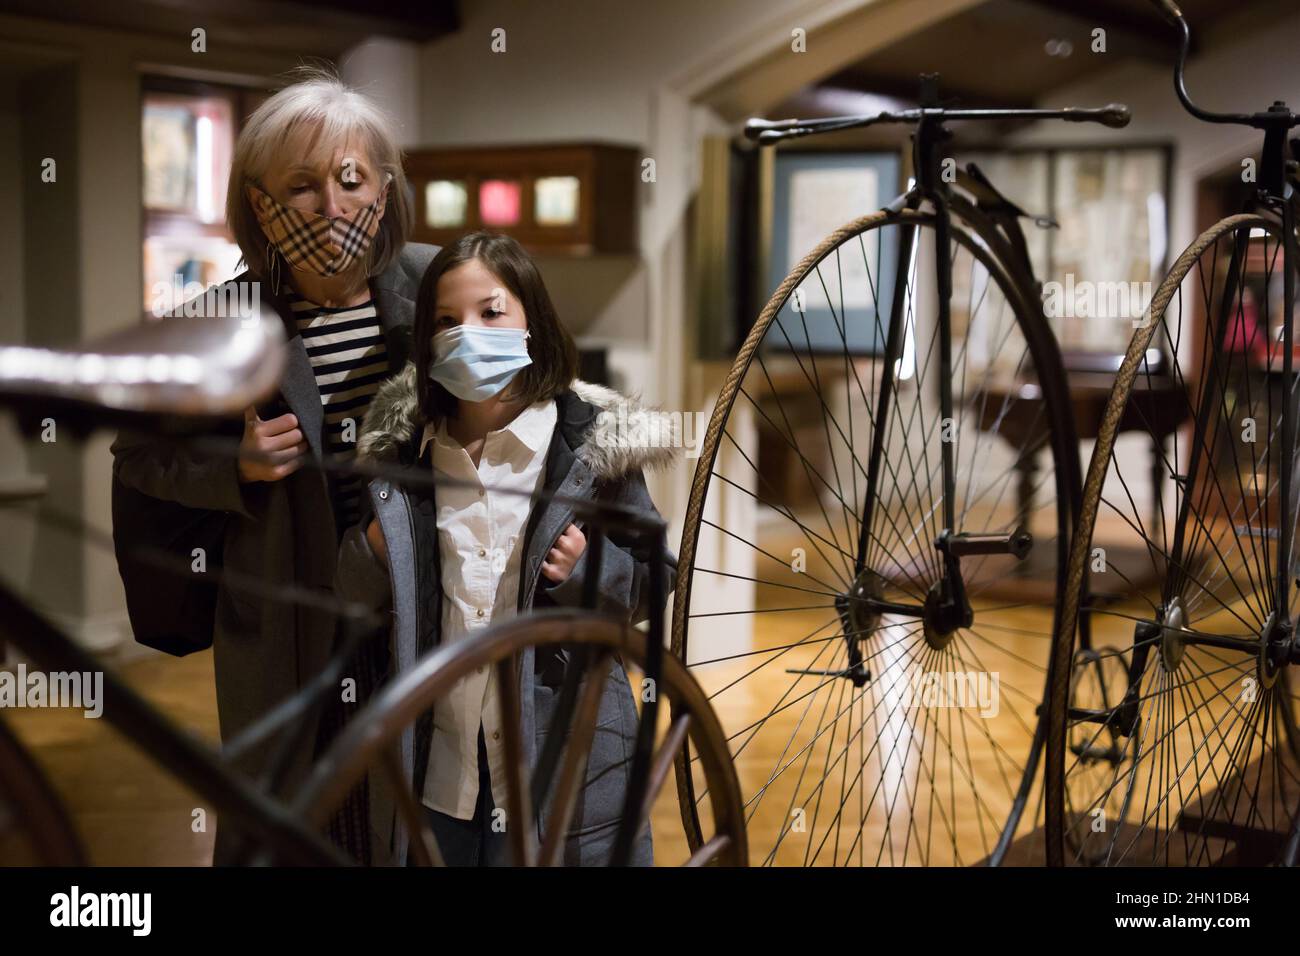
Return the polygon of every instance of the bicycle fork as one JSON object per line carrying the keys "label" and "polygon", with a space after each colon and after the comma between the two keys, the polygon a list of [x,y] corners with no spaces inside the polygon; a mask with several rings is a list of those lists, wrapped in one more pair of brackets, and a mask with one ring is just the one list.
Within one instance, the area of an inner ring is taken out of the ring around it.
{"label": "bicycle fork", "polygon": [[941,553],[940,574],[920,605],[884,600],[885,578],[869,565],[873,520],[879,493],[889,416],[895,401],[907,322],[912,319],[910,281],[919,225],[902,221],[900,237],[876,408],[852,583],[848,591],[834,599],[846,644],[848,666],[840,670],[798,670],[793,673],[846,677],[860,688],[872,678],[862,655],[861,643],[879,628],[882,615],[890,614],[922,620],[927,642],[937,649],[948,646],[958,629],[972,625],[974,619],[960,567],[961,557],[1004,554],[1024,559],[1032,546],[1032,536],[1022,527],[1009,533],[971,534],[959,532],[955,503],[956,474],[951,303],[952,284],[951,225],[939,172],[942,164],[936,146],[947,139],[947,131],[936,124],[922,121],[913,141],[918,184],[898,203],[898,210],[915,211],[925,199],[934,206],[935,268],[939,346],[940,464],[942,472],[942,527],[932,544]]}
{"label": "bicycle fork", "polygon": [[[928,200],[934,209],[934,271],[937,294],[938,378],[941,471],[942,475],[942,527],[932,544],[941,554],[940,575],[928,592],[922,607],[876,604],[878,610],[922,618],[928,643],[937,648],[945,647],[959,628],[971,626],[974,619],[960,566],[961,557],[1002,554],[1024,559],[1032,546],[1032,536],[1022,527],[1009,533],[969,534],[959,531],[956,507],[956,414],[953,390],[952,271],[952,228],[942,171],[945,158],[940,156],[940,147],[950,139],[950,132],[937,122],[921,121],[914,137],[915,205],[922,199]],[[908,228],[903,242],[907,255],[900,254],[894,292],[887,349],[870,460],[857,565],[859,576],[863,574],[883,455],[889,397],[896,390],[894,381],[903,325],[902,306],[916,238],[916,226]]]}

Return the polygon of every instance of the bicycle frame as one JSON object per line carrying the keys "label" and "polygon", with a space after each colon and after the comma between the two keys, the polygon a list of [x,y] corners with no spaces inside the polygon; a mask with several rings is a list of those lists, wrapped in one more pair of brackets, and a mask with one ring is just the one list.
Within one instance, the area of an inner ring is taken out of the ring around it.
{"label": "bicycle frame", "polygon": [[[1282,449],[1278,477],[1278,559],[1274,583],[1274,611],[1260,637],[1265,659],[1275,667],[1300,661],[1300,646],[1296,633],[1297,622],[1289,615],[1298,504],[1294,496],[1297,417],[1294,394],[1297,371],[1294,365],[1295,273],[1300,264],[1300,253],[1297,249],[1294,162],[1288,163],[1286,153],[1288,132],[1300,125],[1300,117],[1290,111],[1282,101],[1275,101],[1267,110],[1251,114],[1210,112],[1194,104],[1185,84],[1185,66],[1190,44],[1190,29],[1177,6],[1169,0],[1155,0],[1157,7],[1180,32],[1180,47],[1174,70],[1174,91],[1187,112],[1203,122],[1249,126],[1265,133],[1258,165],[1257,190],[1246,202],[1242,211],[1267,213],[1280,219],[1283,269],[1282,380],[1285,384],[1281,429]],[[1235,285],[1240,279],[1248,235],[1235,234],[1216,341],[1221,341]],[[1287,865],[1294,865],[1300,850],[1300,810],[1282,858]],[[1185,495],[1172,554],[1180,556],[1188,501]],[[1198,446],[1193,448],[1193,463],[1187,473],[1194,476]],[[1296,140],[1292,141],[1293,151],[1300,155]]]}
{"label": "bicycle frame", "polygon": [[[894,113],[804,121],[749,121],[745,134],[764,145],[789,137],[888,123],[912,122],[913,185],[883,209],[899,217],[900,236],[890,313],[875,408],[877,422],[888,416],[903,345],[903,303],[919,225],[901,215],[931,207],[935,233],[934,277],[938,292],[939,380],[939,419],[954,420],[951,294],[953,286],[951,252],[954,217],[988,248],[993,266],[1017,300],[1013,303],[1033,352],[1047,367],[1038,371],[1049,387],[1065,388],[1059,346],[1042,310],[1041,286],[1033,271],[1020,218],[1028,215],[1002,196],[973,165],[961,170],[941,153],[951,137],[947,121],[1025,119],[1057,119],[1122,127],[1130,121],[1127,109],[1116,104],[1097,110],[951,110],[938,107],[937,76],[923,75],[920,108]],[[941,445],[943,492],[942,530],[934,544],[942,552],[942,571],[923,607],[867,599],[873,610],[935,621],[949,632],[974,621],[959,565],[963,555],[1008,554],[1024,559],[1033,543],[1027,529],[1018,528],[1008,534],[963,534],[956,513],[956,467],[952,442]],[[1050,435],[1066,495],[1058,511],[1060,542],[1069,541],[1082,491],[1082,475],[1072,419],[1053,423]],[[885,429],[872,432],[854,567],[860,594],[865,594],[866,555],[885,450]],[[1009,846],[1028,798],[1046,735],[1046,715],[1039,714],[1028,764],[1010,818],[990,859],[999,860]],[[856,682],[865,681],[860,647],[850,639],[847,672]],[[972,198],[952,188],[954,184]]]}
{"label": "bicycle frame", "polygon": [[[990,183],[981,185],[996,198],[990,209],[982,211],[955,193],[944,178],[940,148],[951,136],[939,116],[922,113],[913,136],[915,185],[884,208],[917,211],[928,201],[935,217],[935,277],[938,293],[940,419],[953,419],[951,298],[952,264],[950,257],[951,222],[954,215],[990,246],[1007,279],[1022,296],[1021,307],[1041,300],[1015,207],[994,191]],[[944,555],[947,582],[954,592],[948,597],[964,618],[969,613],[956,564],[966,554],[1013,553],[1027,544],[1015,533],[1004,536],[981,536],[977,542],[959,531],[955,509],[955,469],[952,442],[941,443],[944,492],[943,513],[946,538],[938,544]],[[897,361],[901,354],[903,296],[897,291],[906,287],[917,227],[904,224],[901,237],[877,407],[879,418],[887,417]],[[863,571],[875,496],[884,450],[884,431],[877,429],[871,446],[855,570],[859,574]],[[1041,323],[1042,345],[1059,358],[1054,337],[1045,320]],[[975,182],[970,172],[957,173],[955,180],[969,189]],[[1070,487],[1078,489],[1080,479],[1076,461],[1070,477]],[[1026,308],[1026,317],[1041,316],[1041,309]]]}
{"label": "bicycle frame", "polygon": [[[300,865],[331,865],[347,863],[346,857],[323,838],[289,816],[282,805],[231,771],[210,748],[173,723],[111,672],[103,671],[103,704],[107,720],[158,762],[237,823],[283,855],[287,861]],[[0,581],[0,617],[7,621],[6,637],[36,663],[51,670],[73,672],[102,671],[102,664],[37,612],[4,583]]]}
{"label": "bicycle frame", "polygon": [[[902,111],[814,120],[748,121],[745,134],[764,146],[789,138],[888,123],[914,123],[912,140],[914,186],[883,208],[888,212],[916,211],[928,202],[933,209],[936,237],[935,277],[938,290],[940,417],[953,418],[950,293],[953,286],[949,239],[954,215],[988,245],[1009,284],[1018,291],[1021,301],[1016,303],[1028,320],[1027,334],[1036,337],[1036,347],[1060,364],[1059,344],[1042,314],[1040,284],[1035,277],[1019,218],[1024,215],[973,168],[946,178],[941,147],[952,138],[945,122],[1020,119],[1099,123],[1114,128],[1128,125],[1129,111],[1116,103],[1099,109],[947,109],[938,106],[937,75],[923,75],[919,108]],[[941,449],[944,495],[944,530],[936,544],[945,556],[940,599],[944,617],[955,625],[969,625],[971,613],[961,580],[958,560],[964,555],[1027,552],[1029,544],[1025,534],[966,536],[958,529],[955,511],[955,468],[951,443],[944,442]],[[887,417],[894,384],[895,363],[901,355],[903,295],[915,242],[916,225],[902,225],[894,288],[877,401],[877,416]],[[855,572],[862,575],[884,450],[884,433],[876,431],[870,449]],[[1069,528],[1083,481],[1074,440],[1060,460],[1066,463],[1070,500],[1065,503]],[[880,609],[917,616],[921,608],[892,606]],[[951,180],[971,193],[976,202],[968,201],[951,189]],[[1066,422],[1061,431],[1072,431],[1073,422]]]}

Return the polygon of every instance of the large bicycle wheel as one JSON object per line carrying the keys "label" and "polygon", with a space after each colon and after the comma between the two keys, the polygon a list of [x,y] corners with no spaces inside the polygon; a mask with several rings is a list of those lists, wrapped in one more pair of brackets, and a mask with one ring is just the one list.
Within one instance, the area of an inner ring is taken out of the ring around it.
{"label": "large bicycle wheel", "polygon": [[[1297,492],[1294,438],[1297,376],[1286,379],[1280,337],[1285,281],[1280,228],[1266,217],[1239,214],[1198,236],[1157,290],[1116,378],[1086,479],[1052,683],[1072,689],[1051,699],[1050,722],[1066,729],[1064,751],[1049,754],[1045,772],[1062,783],[1049,789],[1048,846],[1054,862],[1115,865],[1212,865],[1268,863],[1279,859],[1300,802],[1295,671],[1290,643],[1298,604],[1294,532]],[[1121,595],[1109,602],[1088,598],[1089,589]],[[1091,587],[1105,576],[1112,587]]]}
{"label": "large bicycle wheel", "polygon": [[[634,729],[596,725],[603,695],[633,693],[613,665],[616,657],[645,672],[647,636],[623,623],[589,613],[557,610],[517,618],[483,631],[478,637],[434,650],[389,684],[359,713],[316,767],[294,802],[294,810],[319,827],[367,772],[385,774],[394,791],[398,818],[410,835],[411,861],[421,865],[442,865],[442,858],[419,801],[404,778],[397,752],[402,734],[477,669],[496,667],[498,688],[517,688],[520,653],[529,646],[538,654],[558,652],[564,676],[536,766],[530,775],[525,765],[517,693],[503,691],[500,697],[507,797],[504,817],[513,865],[556,865],[566,860],[575,813],[592,788],[607,792],[615,779],[626,778],[619,818],[632,821],[632,834],[649,825],[652,808],[667,779],[674,755],[689,741],[701,760],[711,793],[710,809],[717,826],[702,846],[678,861],[657,846],[656,864],[746,866],[748,857],[738,788],[719,725],[703,693],[678,661],[666,655],[656,693],[672,716],[662,734],[657,732],[645,787],[637,793],[631,783],[631,751],[623,741]],[[610,865],[613,856],[594,859],[584,848],[582,865]],[[615,750],[627,750],[627,757],[612,756]]]}
{"label": "large bicycle wheel", "polygon": [[[672,647],[705,689],[723,723],[741,782],[754,865],[960,865],[1001,860],[1012,837],[1036,825],[1040,803],[1031,792],[1041,738],[1040,712],[1068,534],[1069,475],[1078,469],[1058,352],[1041,310],[999,266],[989,250],[1002,244],[953,225],[947,245],[952,264],[951,336],[940,334],[935,217],[928,212],[870,214],[837,230],[799,264],[765,306],[721,389],[696,467],[680,551]],[[677,760],[679,800],[688,839],[697,846],[707,831],[707,789],[693,754]],[[942,614],[950,546],[959,537],[967,548],[958,562],[970,618]],[[944,386],[952,388],[952,416],[942,415]],[[944,452],[952,454],[952,483],[946,482]],[[1028,556],[1018,559],[1009,542],[1028,545]]]}

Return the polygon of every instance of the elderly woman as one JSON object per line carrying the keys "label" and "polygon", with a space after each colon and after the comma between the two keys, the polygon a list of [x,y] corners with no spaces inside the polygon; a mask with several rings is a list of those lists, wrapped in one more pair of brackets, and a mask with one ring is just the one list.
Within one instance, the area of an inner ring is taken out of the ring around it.
{"label": "elderly woman", "polygon": [[[327,72],[307,69],[255,111],[237,140],[227,194],[227,219],[248,268],[232,282],[253,282],[266,314],[278,313],[289,336],[289,357],[277,401],[245,411],[239,459],[203,455],[162,442],[123,433],[113,445],[115,479],[128,488],[189,507],[227,513],[223,568],[267,583],[330,589],[341,535],[357,518],[361,482],[334,478],[306,463],[328,457],[350,458],[366,410],[381,381],[406,364],[416,292],[437,247],[407,243],[413,215],[399,149],[388,120],[374,103]],[[335,638],[335,618],[314,608],[262,600],[223,586],[218,594],[212,641],[221,737],[228,741],[304,685],[325,663]],[[214,862],[227,862],[233,842],[228,826],[220,828]],[[304,749],[289,770],[289,784],[302,778],[313,755]],[[242,765],[252,772],[266,764],[268,746],[247,754]]]}

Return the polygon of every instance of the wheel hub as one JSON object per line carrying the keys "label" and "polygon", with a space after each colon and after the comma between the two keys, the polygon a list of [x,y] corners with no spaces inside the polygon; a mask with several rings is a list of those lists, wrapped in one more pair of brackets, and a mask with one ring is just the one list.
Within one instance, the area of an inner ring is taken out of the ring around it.
{"label": "wheel hub", "polygon": [[1160,646],[1162,664],[1167,671],[1175,671],[1181,663],[1185,649],[1185,641],[1183,633],[1185,622],[1185,615],[1179,598],[1175,597],[1171,601],[1164,615]]}
{"label": "wheel hub", "polygon": [[877,629],[883,615],[873,603],[884,599],[884,582],[880,575],[872,569],[864,568],[857,576],[847,594],[835,598],[846,634],[859,641]]}
{"label": "wheel hub", "polygon": [[1260,653],[1257,666],[1258,676],[1263,687],[1270,688],[1276,683],[1278,676],[1284,667],[1294,659],[1296,647],[1293,628],[1289,623],[1282,620],[1275,610],[1268,618],[1260,640]]}
{"label": "wheel hub", "polygon": [[958,629],[966,623],[963,619],[962,609],[946,597],[942,581],[936,581],[929,590],[925,601],[923,622],[925,639],[928,645],[937,650],[945,649],[952,641]]}

